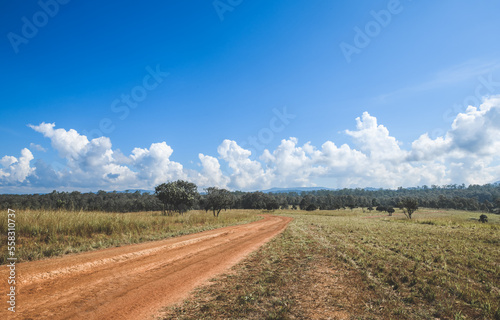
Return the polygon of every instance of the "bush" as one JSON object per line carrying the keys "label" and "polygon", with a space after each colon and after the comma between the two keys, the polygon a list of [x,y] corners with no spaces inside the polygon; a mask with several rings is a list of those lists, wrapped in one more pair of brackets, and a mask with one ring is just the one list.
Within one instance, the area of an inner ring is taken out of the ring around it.
{"label": "bush", "polygon": [[387,210],[387,211],[389,214],[389,216],[393,216],[392,215],[395,211],[396,210],[392,207],[388,207]]}
{"label": "bush", "polygon": [[310,204],[306,207],[306,211],[313,211],[317,210],[318,207],[314,204],[310,203],[312,204]]}
{"label": "bush", "polygon": [[486,215],[484,214],[482,214],[479,219],[480,222],[484,223],[488,222],[488,219]]}

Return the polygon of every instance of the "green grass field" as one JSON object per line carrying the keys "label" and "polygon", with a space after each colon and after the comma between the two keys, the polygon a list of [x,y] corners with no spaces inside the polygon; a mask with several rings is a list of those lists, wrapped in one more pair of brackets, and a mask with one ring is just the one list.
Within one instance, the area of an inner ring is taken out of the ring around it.
{"label": "green grass field", "polygon": [[390,216],[353,210],[284,213],[295,219],[286,231],[234,269],[232,273],[214,280],[213,284],[201,288],[181,306],[167,310],[166,319],[323,319],[327,318],[350,319],[500,319],[500,216],[489,214],[489,223],[483,224],[476,221],[481,213],[453,211],[419,210],[410,221],[401,214]]}
{"label": "green grass field", "polygon": [[[163,216],[158,212],[111,213],[103,212],[80,212],[58,211],[26,211],[18,210],[16,214],[16,256],[20,262],[34,260],[66,254],[122,245],[162,239],[232,225],[250,222],[259,219],[255,211],[247,210],[234,210],[222,212],[219,218],[214,218],[210,212],[198,211],[190,211],[183,215]],[[5,264],[7,256],[7,211],[0,213],[0,229],[1,233],[0,244],[0,264]]]}

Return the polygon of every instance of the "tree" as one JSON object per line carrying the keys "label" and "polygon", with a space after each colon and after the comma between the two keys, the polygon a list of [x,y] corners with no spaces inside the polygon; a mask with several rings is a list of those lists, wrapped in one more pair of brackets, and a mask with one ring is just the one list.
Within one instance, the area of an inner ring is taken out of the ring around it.
{"label": "tree", "polygon": [[301,210],[307,210],[307,209],[310,205],[311,204],[315,204],[316,200],[316,197],[310,194],[306,194],[301,200],[299,205]]}
{"label": "tree", "polygon": [[406,216],[410,219],[411,219],[413,213],[417,210],[418,210],[418,203],[417,199],[411,198],[406,198],[402,200],[403,211]]}
{"label": "tree", "polygon": [[500,197],[497,197],[495,200],[496,207],[493,211],[498,214],[500,214]]}
{"label": "tree", "polygon": [[301,198],[303,199],[301,200],[299,205],[301,210],[306,210],[307,207],[311,204],[310,199],[309,197],[303,197],[305,198]]}
{"label": "tree", "polygon": [[220,189],[216,187],[210,187],[206,189],[207,193],[205,207],[212,210],[214,217],[218,217],[221,210],[229,208],[233,202],[231,193],[225,189]]}
{"label": "tree", "polygon": [[315,203],[311,203],[304,209],[307,211],[314,211],[318,209],[317,205],[313,204]]}
{"label": "tree", "polygon": [[169,214],[170,214],[175,210],[181,214],[186,211],[190,209],[193,205],[196,199],[199,195],[197,191],[197,186],[193,183],[181,180],[176,180],[178,181],[165,183],[159,185],[155,187],[155,194],[159,200],[163,203]]}
{"label": "tree", "polygon": [[278,201],[273,195],[269,195],[269,194],[265,196],[265,208],[270,211],[273,210],[273,211],[280,208],[280,206]]}
{"label": "tree", "polygon": [[347,207],[348,207],[352,210],[357,207],[356,199],[351,195],[348,195],[346,199],[346,203]]}
{"label": "tree", "polygon": [[392,215],[395,211],[396,210],[392,207],[388,207],[387,210],[387,211],[389,214],[389,216],[393,216]]}
{"label": "tree", "polygon": [[259,191],[255,192],[249,193],[245,193],[242,197],[242,205],[244,209],[263,209],[266,207],[265,202],[265,194]]}

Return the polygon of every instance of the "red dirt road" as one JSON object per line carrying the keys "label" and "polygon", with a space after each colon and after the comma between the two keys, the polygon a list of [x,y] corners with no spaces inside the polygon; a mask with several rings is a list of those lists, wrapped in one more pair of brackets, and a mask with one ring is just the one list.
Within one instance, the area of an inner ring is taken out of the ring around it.
{"label": "red dirt road", "polygon": [[243,225],[227,227],[165,240],[121,247],[112,248],[52,259],[18,264],[16,268],[17,278],[16,313],[8,312],[6,303],[8,268],[3,265],[0,272],[1,286],[0,319],[147,319],[157,314],[162,307],[182,301],[192,289],[231,267],[285,229],[291,218],[275,216],[266,216],[261,220]]}

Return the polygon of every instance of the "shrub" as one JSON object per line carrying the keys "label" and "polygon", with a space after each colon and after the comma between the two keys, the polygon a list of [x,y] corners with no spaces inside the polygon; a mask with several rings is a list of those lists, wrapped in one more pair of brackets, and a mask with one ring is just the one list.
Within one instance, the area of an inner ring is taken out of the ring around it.
{"label": "shrub", "polygon": [[306,211],[313,211],[317,210],[318,207],[314,204],[312,203],[310,204],[306,207]]}
{"label": "shrub", "polygon": [[387,211],[389,214],[389,216],[393,216],[392,215],[395,211],[396,210],[392,207],[388,207],[387,210]]}

